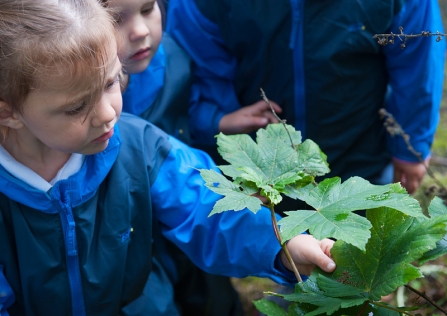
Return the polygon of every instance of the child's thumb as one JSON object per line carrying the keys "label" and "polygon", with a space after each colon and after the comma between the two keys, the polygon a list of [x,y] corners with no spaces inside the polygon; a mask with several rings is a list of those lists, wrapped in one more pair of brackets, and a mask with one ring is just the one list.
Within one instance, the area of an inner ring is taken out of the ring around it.
{"label": "child's thumb", "polygon": [[323,253],[322,253],[317,260],[318,263],[317,264],[320,268],[326,272],[332,272],[335,270],[336,266],[335,262],[333,260]]}

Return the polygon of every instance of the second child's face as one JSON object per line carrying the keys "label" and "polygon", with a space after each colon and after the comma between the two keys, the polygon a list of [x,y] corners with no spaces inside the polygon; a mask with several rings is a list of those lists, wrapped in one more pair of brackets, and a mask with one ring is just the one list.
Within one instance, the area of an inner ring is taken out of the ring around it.
{"label": "second child's face", "polygon": [[146,69],[157,50],[162,36],[162,22],[160,10],[156,0],[108,0],[109,6],[116,14],[117,23],[118,21],[117,29],[120,41],[118,54],[123,65],[123,69],[129,74],[140,73]]}

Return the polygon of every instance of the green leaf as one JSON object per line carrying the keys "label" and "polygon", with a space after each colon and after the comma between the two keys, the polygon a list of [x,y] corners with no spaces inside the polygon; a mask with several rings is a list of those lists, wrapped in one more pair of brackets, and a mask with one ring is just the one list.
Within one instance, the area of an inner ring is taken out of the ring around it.
{"label": "green leaf", "polygon": [[427,252],[420,258],[419,263],[421,265],[427,262],[428,261],[434,260],[439,257],[444,255],[447,254],[447,233],[441,240],[436,243],[436,245],[435,249],[433,249]]}
{"label": "green leaf", "polygon": [[[362,311],[361,315],[386,316],[401,316],[401,314],[400,313],[380,306],[368,304],[363,310],[363,305],[361,306],[357,306],[345,309],[342,309],[334,313],[333,316],[348,316],[359,315],[360,311]],[[386,305],[388,304],[383,304]]]}
{"label": "green leaf", "polygon": [[[315,175],[322,175],[328,172],[326,157],[315,143],[309,140],[301,144],[301,134],[290,125],[276,124],[270,124],[264,129],[258,129],[256,143],[247,135],[232,135],[228,136],[221,133],[217,137],[218,150],[222,157],[232,165],[230,166],[219,166],[223,173],[233,179],[235,183],[243,183],[252,182],[259,188],[261,195],[267,196],[274,204],[278,204],[282,199],[281,194],[288,194],[312,182]],[[291,138],[295,146],[290,143]]]}
{"label": "green leaf", "polygon": [[431,217],[436,216],[443,215],[447,214],[447,207],[442,199],[438,197],[434,197],[434,198],[431,202],[428,209],[429,214]]}
{"label": "green leaf", "polygon": [[[257,133],[257,138],[258,144],[253,141],[249,135],[232,135],[228,136],[220,133],[217,137],[218,150],[222,157],[237,169],[244,167],[251,169],[260,176],[272,184],[276,182],[275,179],[288,172],[293,171],[297,174],[300,170],[297,167],[297,155],[295,151],[291,146],[290,141],[287,145],[288,136],[282,124],[269,124],[266,129],[259,129]],[[295,134],[301,135],[289,126],[289,131],[294,133],[295,139],[299,139]]]}
{"label": "green leaf", "polygon": [[353,296],[341,297],[331,297],[327,295],[319,289],[317,283],[315,283],[315,274],[313,274],[306,282],[297,284],[295,288],[295,293],[291,294],[287,294],[283,296],[286,300],[301,303],[298,305],[305,304],[310,304],[315,305],[318,307],[312,311],[305,314],[307,316],[321,315],[321,314],[325,313],[329,315],[335,312],[341,308],[346,308],[363,304],[366,300],[366,298],[358,296],[354,297]]}
{"label": "green leaf", "polygon": [[299,304],[295,303],[291,303],[288,308],[288,316],[304,316],[308,313],[313,311],[315,308],[315,306],[308,304],[301,303]]}
{"label": "green leaf", "polygon": [[371,225],[368,220],[358,215],[346,211],[332,212],[326,212],[323,210],[318,212],[314,211],[301,211],[285,212],[288,216],[284,217],[278,222],[283,240],[289,240],[307,230],[318,239],[323,239],[329,237],[344,240],[363,250],[367,241],[370,237],[370,233],[369,229]]}
{"label": "green leaf", "polygon": [[217,167],[226,175],[234,179],[238,178],[243,172],[242,170],[238,170],[238,169],[231,165],[222,165]]}
{"label": "green leaf", "polygon": [[[428,261],[433,260],[443,255],[447,254],[447,233],[441,240],[437,242],[435,248],[425,253],[419,261],[419,264],[423,264]],[[438,197],[435,197],[430,204],[429,209],[428,207],[429,214],[432,218],[438,216],[447,215],[447,207],[442,199]]]}
{"label": "green leaf", "polygon": [[400,185],[386,185],[380,186],[371,184],[367,181],[358,177],[353,177],[342,183],[339,177],[326,179],[316,186],[309,185],[296,192],[296,197],[304,201],[309,205],[314,207],[316,211],[300,210],[292,212],[286,212],[287,216],[279,221],[281,233],[284,240],[288,240],[308,229],[317,239],[330,237],[344,241],[357,247],[365,251],[365,245],[370,236],[369,230],[371,226],[368,220],[352,212],[357,210],[370,209],[386,206],[412,216],[424,217],[418,202],[409,196],[406,192],[401,190]]}
{"label": "green leaf", "polygon": [[255,301],[253,302],[255,306],[259,311],[268,316],[287,316],[287,312],[282,308],[275,303],[266,299],[260,299],[262,300]]}
{"label": "green leaf", "polygon": [[[368,300],[377,301],[383,296],[392,292],[402,285],[422,276],[419,270],[410,263],[418,259],[428,250],[434,248],[436,244],[445,234],[447,222],[447,216],[440,216],[420,222],[411,217],[389,208],[381,208],[374,210],[367,211],[367,217],[373,225],[371,237],[366,246],[366,252],[362,252],[357,248],[342,241],[337,241],[331,251],[332,256],[337,264],[337,268],[331,277],[340,283],[340,292],[345,291],[344,286],[349,285],[368,293]],[[324,283],[319,284],[321,290],[333,292],[338,290],[332,285],[326,289]]]}
{"label": "green leaf", "polygon": [[218,194],[226,196],[225,197],[217,201],[209,215],[210,216],[214,214],[230,210],[239,211],[247,208],[254,213],[260,210],[262,202],[258,198],[251,196],[249,192],[243,191],[237,186],[222,175],[213,170],[199,169],[202,178],[207,182],[205,184],[209,189]]}
{"label": "green leaf", "polygon": [[[361,310],[363,315],[369,315],[369,313],[379,316],[396,316],[400,315],[398,312],[376,305],[372,302],[365,306],[365,302],[368,301],[368,293],[345,284],[341,284],[334,280],[327,274],[317,268],[312,274],[306,282],[297,284],[294,294],[282,295],[287,301],[294,302],[291,306],[298,312],[292,314],[289,307],[289,315],[304,316],[323,315],[346,316],[359,315]],[[387,306],[384,302],[380,304]],[[325,291],[321,290],[325,287]]]}
{"label": "green leaf", "polygon": [[399,184],[379,185],[375,185],[371,184],[366,180],[359,177],[351,177],[342,184],[340,178],[336,177],[323,180],[318,186],[309,185],[298,192],[297,198],[304,201],[317,210],[347,210],[351,211],[376,208],[383,206],[392,208],[415,217],[423,217],[424,215],[418,201],[411,197],[403,190]]}
{"label": "green leaf", "polygon": [[317,144],[311,140],[307,138],[302,144],[298,146],[297,150],[298,156],[298,165],[300,169],[304,170],[304,172],[315,177],[318,176],[322,176],[330,172],[329,166],[326,155],[322,152]]}
{"label": "green leaf", "polygon": [[284,295],[284,299],[302,304],[311,304],[317,307],[304,315],[309,316],[327,314],[345,315],[345,309],[355,311],[368,300],[371,304],[366,308],[376,310],[378,315],[399,315],[395,312],[389,311],[373,303],[379,302],[383,296],[395,291],[398,287],[422,276],[419,270],[410,264],[421,257],[426,251],[435,247],[436,243],[445,235],[447,223],[447,215],[439,215],[421,220],[405,215],[398,211],[390,208],[384,207],[367,211],[367,219],[372,223],[371,236],[366,246],[366,251],[362,251],[352,245],[340,240],[335,243],[331,251],[332,256],[337,264],[337,268],[332,275],[316,269],[306,282],[297,284],[294,294]]}

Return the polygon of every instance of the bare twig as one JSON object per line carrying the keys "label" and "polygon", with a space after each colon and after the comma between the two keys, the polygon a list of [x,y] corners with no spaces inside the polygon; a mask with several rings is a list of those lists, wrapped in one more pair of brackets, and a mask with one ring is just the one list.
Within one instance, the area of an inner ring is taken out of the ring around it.
{"label": "bare twig", "polygon": [[391,32],[390,34],[376,34],[372,37],[377,40],[378,44],[385,46],[389,44],[394,44],[395,40],[395,36],[396,37],[401,41],[401,48],[405,48],[407,39],[422,37],[436,36],[436,40],[437,42],[441,41],[443,37],[446,38],[447,34],[441,33],[438,30],[435,34],[429,31],[423,31],[419,34],[407,34],[403,33],[403,28],[402,26],[398,28],[400,32],[399,34],[395,34]]}
{"label": "bare twig", "polygon": [[410,141],[410,136],[407,134],[405,132],[400,125],[395,119],[392,114],[388,112],[383,108],[379,110],[379,114],[381,115],[382,119],[385,118],[384,125],[388,133],[392,136],[398,135],[402,137],[406,144],[410,152],[418,158],[419,162],[423,164],[425,168],[427,173],[444,192],[447,190],[441,182],[439,181],[431,170],[426,164],[422,157],[421,153],[415,150]]}
{"label": "bare twig", "polygon": [[269,106],[272,112],[276,119],[282,123],[288,135],[293,149],[296,149],[291,136],[286,126],[286,122],[285,120],[281,120],[277,114],[276,113],[269,100],[266,96],[262,88],[261,89],[261,95],[264,100]]}
{"label": "bare twig", "polygon": [[427,296],[424,292],[420,292],[409,285],[405,285],[406,288],[422,297],[430,304],[442,312],[443,312],[444,315],[447,315],[447,311],[437,304]]}

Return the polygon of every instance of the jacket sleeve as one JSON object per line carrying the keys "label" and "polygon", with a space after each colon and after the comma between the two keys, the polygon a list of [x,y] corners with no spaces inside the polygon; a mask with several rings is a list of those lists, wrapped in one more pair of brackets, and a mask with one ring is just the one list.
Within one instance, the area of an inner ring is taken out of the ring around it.
{"label": "jacket sleeve", "polygon": [[295,277],[279,264],[278,255],[281,249],[272,228],[270,213],[265,207],[255,214],[246,209],[238,212],[228,211],[208,217],[216,201],[222,197],[214,193],[205,186],[198,169],[211,169],[218,170],[210,158],[203,152],[190,148],[173,138],[169,138],[173,148],[165,160],[151,189],[151,195],[153,203],[154,215],[161,224],[162,234],[173,242],[199,267],[208,273],[237,277],[255,276],[262,277],[267,277],[278,283],[288,285],[297,283]]}
{"label": "jacket sleeve", "polygon": [[[401,48],[402,41],[395,37],[395,43],[384,47],[389,78],[389,92],[386,105],[388,111],[392,114],[403,129],[410,137],[411,145],[422,155],[424,159],[430,155],[430,149],[439,119],[439,113],[442,91],[445,56],[445,38],[438,43],[434,36],[409,39],[405,44],[405,48]],[[404,34],[419,34],[423,31],[429,31],[433,33],[439,32],[443,33],[443,27],[439,8],[437,0],[408,0],[401,10],[395,17],[390,29],[394,34],[400,34],[399,27],[402,26]],[[408,149],[402,137],[396,136],[389,139],[389,149],[394,158],[415,162],[419,160]]]}
{"label": "jacket sleeve", "polygon": [[9,315],[7,311],[7,310],[13,303],[15,301],[15,297],[13,292],[10,286],[3,273],[3,267],[4,266],[0,265],[0,316],[7,316]]}
{"label": "jacket sleeve", "polygon": [[238,110],[241,106],[236,96],[233,81],[236,65],[236,60],[226,48],[217,25],[202,15],[193,0],[171,0],[169,5],[166,32],[170,34],[190,55],[195,65],[194,74],[194,79],[191,94],[189,114],[190,118],[190,131],[194,143],[202,145],[215,145],[214,137],[218,132],[218,124],[224,115]]}

